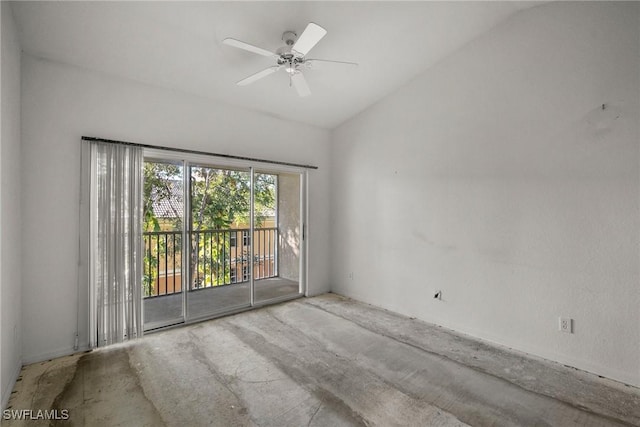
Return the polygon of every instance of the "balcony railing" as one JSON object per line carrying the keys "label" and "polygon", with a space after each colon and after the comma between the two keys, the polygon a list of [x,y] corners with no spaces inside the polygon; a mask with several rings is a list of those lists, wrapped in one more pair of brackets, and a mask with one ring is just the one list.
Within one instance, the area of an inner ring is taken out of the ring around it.
{"label": "balcony railing", "polygon": [[[182,271],[190,271],[191,275],[187,279],[187,287],[189,291],[249,281],[251,255],[250,246],[252,237],[254,246],[253,271],[255,280],[278,276],[277,250],[278,229],[274,227],[254,229],[253,237],[248,229],[197,230],[189,232],[189,256],[183,261],[182,246],[182,231],[143,232],[144,250],[144,274],[143,281],[145,298],[174,294],[182,291]],[[189,268],[181,268],[184,261],[189,263]]]}

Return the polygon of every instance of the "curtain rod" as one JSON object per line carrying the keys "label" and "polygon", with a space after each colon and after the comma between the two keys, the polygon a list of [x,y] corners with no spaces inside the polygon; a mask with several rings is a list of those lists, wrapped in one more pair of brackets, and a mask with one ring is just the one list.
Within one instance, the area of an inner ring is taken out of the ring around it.
{"label": "curtain rod", "polygon": [[163,150],[177,152],[192,154],[212,156],[230,159],[242,160],[258,162],[272,164],[305,168],[308,169],[318,169],[318,166],[299,164],[287,162],[271,160],[225,154],[207,152],[187,149],[174,148],[158,146],[122,141],[99,138],[94,137],[82,136],[82,140],[124,145],[133,146],[144,148]]}

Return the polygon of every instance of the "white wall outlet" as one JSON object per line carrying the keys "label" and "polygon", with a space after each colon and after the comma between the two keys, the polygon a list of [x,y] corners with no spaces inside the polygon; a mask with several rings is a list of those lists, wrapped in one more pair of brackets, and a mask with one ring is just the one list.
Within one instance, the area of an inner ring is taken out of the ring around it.
{"label": "white wall outlet", "polygon": [[559,331],[567,333],[573,333],[573,330],[572,326],[573,320],[570,318],[566,318],[560,317],[559,320]]}
{"label": "white wall outlet", "polygon": [[353,280],[354,276],[353,272],[351,272],[348,274],[348,278],[351,280]]}

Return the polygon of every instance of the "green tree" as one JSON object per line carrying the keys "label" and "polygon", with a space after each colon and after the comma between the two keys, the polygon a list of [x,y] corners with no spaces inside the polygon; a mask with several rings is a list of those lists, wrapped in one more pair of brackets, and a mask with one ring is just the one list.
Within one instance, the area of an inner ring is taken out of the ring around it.
{"label": "green tree", "polygon": [[[143,232],[155,232],[156,234],[145,234],[144,244],[145,242],[143,265],[143,291],[145,296],[156,295],[159,290],[154,288],[158,278],[162,255],[173,251],[175,244],[178,254],[177,259],[173,259],[172,271],[181,267],[181,239],[174,240],[162,239],[162,235],[157,233],[163,230],[181,230],[182,186],[182,166],[167,163],[145,162],[143,169]],[[159,219],[153,207],[162,206],[167,212]],[[162,261],[168,262],[165,256]]]}
{"label": "green tree", "polygon": [[[191,167],[191,197],[193,230],[210,229],[226,229],[233,223],[248,227],[250,211],[250,179],[249,172],[217,169],[205,167]],[[276,176],[268,174],[255,174],[254,180],[255,190],[255,198],[254,205],[256,226],[259,227],[263,222],[267,213],[274,210],[275,202],[275,196]]]}
{"label": "green tree", "polygon": [[[223,239],[216,238],[215,246],[211,242],[212,234],[207,234],[207,230],[227,230],[234,224],[239,228],[248,230],[250,219],[250,176],[248,172],[206,167],[192,167],[190,180],[192,237],[191,242],[191,269],[192,273],[191,286],[196,287],[214,285],[202,281],[207,279],[206,266],[217,273],[217,282],[230,283],[230,275],[231,233],[238,232],[222,233]],[[255,213],[254,217],[256,228],[262,224],[267,213],[275,207],[276,176],[267,174],[254,174],[255,193]],[[241,263],[249,262],[249,253],[240,253]],[[236,243],[243,236],[239,233],[235,237]]]}
{"label": "green tree", "polygon": [[[219,230],[228,230],[233,224],[243,229],[249,229],[250,207],[250,177],[248,172],[197,166],[192,166],[190,170],[189,189],[191,201],[191,211],[186,219],[189,225],[191,251],[190,264],[192,274],[191,287],[211,286],[215,283],[203,281],[208,266],[210,278],[216,272],[216,283],[230,283],[229,259],[231,240],[229,232],[221,234]],[[148,232],[170,229],[181,230],[182,192],[182,166],[165,163],[146,162],[144,168],[144,229]],[[277,176],[268,174],[254,174],[254,202],[255,214],[254,218],[256,227],[261,226],[267,215],[273,214],[275,204]],[[145,251],[145,295],[152,295],[160,257],[167,248],[164,242],[156,242],[156,249]],[[164,218],[157,218],[154,207],[163,206]],[[242,254],[243,260],[248,260],[248,254]]]}

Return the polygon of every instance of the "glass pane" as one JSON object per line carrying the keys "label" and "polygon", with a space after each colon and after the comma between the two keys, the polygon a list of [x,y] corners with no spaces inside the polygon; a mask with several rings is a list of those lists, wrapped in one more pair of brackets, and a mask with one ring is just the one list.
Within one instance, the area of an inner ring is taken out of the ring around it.
{"label": "glass pane", "polygon": [[143,272],[144,324],[146,330],[183,321],[182,282],[182,225],[184,213],[183,188],[183,169],[181,165],[163,162],[144,161],[144,216],[143,241],[144,249]]}
{"label": "glass pane", "polygon": [[190,173],[190,192],[191,202],[189,232],[189,275],[187,299],[188,319],[196,319],[250,305],[250,284],[248,272],[250,256],[250,240],[249,236],[250,220],[250,172],[197,165],[189,166]]}
{"label": "glass pane", "polygon": [[300,198],[301,178],[299,174],[293,174],[256,172],[254,176],[255,187],[254,218],[255,222],[253,259],[255,295],[255,301],[263,301],[281,297],[296,295],[300,293],[301,225],[301,202]]}

